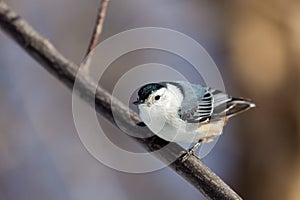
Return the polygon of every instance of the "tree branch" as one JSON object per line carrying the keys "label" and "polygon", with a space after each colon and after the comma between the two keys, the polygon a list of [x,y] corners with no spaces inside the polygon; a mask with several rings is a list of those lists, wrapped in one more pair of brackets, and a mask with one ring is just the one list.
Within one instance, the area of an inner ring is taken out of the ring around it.
{"label": "tree branch", "polygon": [[109,1],[110,0],[99,0],[100,4],[100,8],[99,8],[96,22],[94,28],[92,36],[86,53],[84,59],[84,60],[81,65],[82,65],[84,69],[88,74],[89,70],[89,66],[91,61],[91,59],[94,53],[94,49],[95,49],[99,41],[101,33],[102,33],[104,23],[108,5]]}
{"label": "tree branch", "polygon": [[[72,62],[68,60],[56,50],[50,42],[35,31],[29,24],[13,11],[2,1],[0,1],[0,27],[28,53],[46,69],[56,77],[64,84],[72,90],[74,83],[78,66]],[[163,161],[176,160],[169,166],[175,171],[189,182],[205,195],[209,199],[242,199],[237,194],[195,156],[191,156],[184,162],[177,158],[184,149],[175,143],[172,143],[159,154],[155,153],[157,157]],[[140,120],[137,114],[130,110],[123,104],[116,99],[90,79],[86,74],[81,74],[77,79],[79,87],[76,92],[88,103],[95,102],[96,112],[103,116],[112,123],[115,124],[112,114],[111,104],[116,109],[125,129],[130,131],[135,134],[153,135],[147,128],[141,128],[136,125]],[[154,151],[163,147],[169,143],[156,136],[144,139],[133,137],[138,142],[149,151]],[[93,89],[96,89],[96,96],[93,95]],[[130,118],[127,117],[128,111]]]}

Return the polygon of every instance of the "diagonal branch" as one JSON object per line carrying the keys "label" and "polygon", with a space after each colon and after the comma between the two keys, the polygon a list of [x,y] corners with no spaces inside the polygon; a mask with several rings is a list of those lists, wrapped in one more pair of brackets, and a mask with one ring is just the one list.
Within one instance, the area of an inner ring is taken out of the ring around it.
{"label": "diagonal branch", "polygon": [[82,65],[84,70],[88,73],[90,69],[89,68],[89,64],[90,66],[91,59],[94,53],[94,49],[95,49],[99,41],[101,33],[102,33],[104,23],[108,5],[109,1],[110,0],[99,0],[100,4],[100,9],[99,7],[97,18],[93,32],[88,48],[84,58],[84,60],[81,65]]}
{"label": "diagonal branch", "polygon": [[[75,79],[78,66],[61,55],[48,40],[39,34],[24,20],[7,6],[4,2],[0,0],[0,27],[14,40],[47,70],[60,80],[60,81],[71,89],[73,89]],[[184,162],[177,158],[184,149],[175,143],[171,143],[163,152],[155,155],[163,161],[176,160],[169,166],[175,171],[189,182],[200,191],[209,199],[242,199],[237,194],[195,156],[191,156]],[[130,110],[123,104],[116,99],[90,79],[86,74],[81,74],[77,79],[79,87],[76,92],[88,103],[95,101],[96,112],[103,116],[112,123],[115,124],[112,114],[111,104],[117,112],[123,123],[125,128],[135,134],[142,134],[147,135],[152,134],[148,129],[137,127],[136,123],[141,121],[137,114]],[[149,151],[153,151],[163,147],[169,143],[155,136],[149,138],[143,139],[131,137],[140,143],[143,147]],[[93,89],[96,89],[96,96],[93,95]],[[129,112],[130,119],[127,117]]]}

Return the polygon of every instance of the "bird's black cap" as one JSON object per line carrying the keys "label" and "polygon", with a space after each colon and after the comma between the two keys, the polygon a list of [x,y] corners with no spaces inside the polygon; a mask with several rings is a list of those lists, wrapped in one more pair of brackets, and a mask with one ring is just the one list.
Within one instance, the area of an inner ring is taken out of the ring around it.
{"label": "bird's black cap", "polygon": [[166,87],[165,84],[161,83],[150,83],[148,84],[147,84],[140,88],[138,92],[138,97],[137,101],[136,101],[132,103],[136,105],[142,103],[149,97],[150,93],[151,94],[155,91],[156,91],[162,88]]}

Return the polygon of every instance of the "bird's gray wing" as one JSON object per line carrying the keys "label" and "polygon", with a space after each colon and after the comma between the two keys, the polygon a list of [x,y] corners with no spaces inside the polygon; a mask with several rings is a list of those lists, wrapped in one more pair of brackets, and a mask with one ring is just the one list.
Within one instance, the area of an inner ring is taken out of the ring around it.
{"label": "bird's gray wing", "polygon": [[178,110],[178,114],[182,120],[192,123],[206,122],[210,120],[213,113],[214,99],[212,91],[208,89],[206,89],[202,95],[200,99],[197,100],[197,102],[193,102],[194,104],[192,108],[186,109],[184,107],[180,107],[182,108]]}
{"label": "bird's gray wing", "polygon": [[[182,120],[186,121],[190,123],[204,123],[208,122],[212,120],[217,120],[221,119],[225,117],[230,117],[247,110],[255,105],[249,101],[239,98],[233,98],[222,92],[217,90],[205,87],[199,86],[204,90],[201,96],[193,107],[188,109],[184,109],[184,107],[178,110],[178,114]],[[197,85],[192,86],[195,88]]]}

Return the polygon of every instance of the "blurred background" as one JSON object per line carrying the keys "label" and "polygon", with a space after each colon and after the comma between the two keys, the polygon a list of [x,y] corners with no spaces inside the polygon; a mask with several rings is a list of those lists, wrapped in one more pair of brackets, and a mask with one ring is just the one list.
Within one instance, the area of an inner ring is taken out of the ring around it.
{"label": "blurred background", "polygon": [[[282,199],[295,200],[300,199],[300,32],[300,1],[265,0],[223,1],[195,0],[112,0],[109,6],[102,39],[132,28],[151,26],[170,28],[181,32],[195,39],[208,51],[221,71],[227,91],[230,95],[249,97],[257,104],[257,108],[231,120],[228,124],[214,149],[203,160],[207,165],[245,199]],[[77,200],[88,199],[175,199],[205,199],[200,193],[178,175],[168,168],[145,174],[128,174],[111,169],[98,162],[86,151],[77,134],[72,117],[71,92],[47,72],[4,34],[0,32],[0,89],[1,93],[0,104],[0,200],[39,199],[73,199]],[[76,63],[80,63],[86,50],[93,28],[99,4],[97,0],[84,1],[78,0],[7,0],[8,4],[49,40],[68,58]],[[129,55],[114,63],[115,67],[126,63],[128,69],[143,63],[158,61],[151,59],[160,56],[180,67],[182,63],[169,55],[162,56],[152,52]],[[114,67],[100,83],[109,91],[111,86],[124,68]],[[181,70],[185,70],[183,62]]]}

